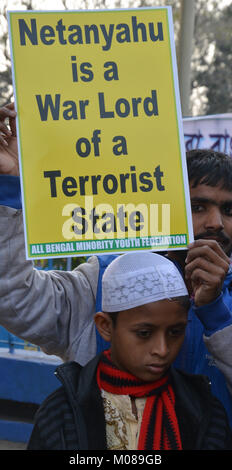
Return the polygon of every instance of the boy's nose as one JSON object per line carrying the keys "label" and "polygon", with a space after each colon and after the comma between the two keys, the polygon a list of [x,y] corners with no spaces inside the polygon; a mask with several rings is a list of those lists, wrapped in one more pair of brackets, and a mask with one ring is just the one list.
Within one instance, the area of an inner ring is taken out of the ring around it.
{"label": "boy's nose", "polygon": [[164,335],[160,334],[159,336],[158,334],[155,340],[151,349],[151,353],[152,355],[156,355],[162,358],[164,358],[168,355],[169,351],[169,347],[168,346],[167,341]]}

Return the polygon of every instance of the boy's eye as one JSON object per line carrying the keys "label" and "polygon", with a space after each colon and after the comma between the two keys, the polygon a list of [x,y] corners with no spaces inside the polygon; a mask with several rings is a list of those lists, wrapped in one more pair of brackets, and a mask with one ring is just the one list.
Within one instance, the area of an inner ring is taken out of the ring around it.
{"label": "boy's eye", "polygon": [[169,333],[171,337],[172,336],[174,337],[183,335],[185,332],[186,326],[179,326],[181,327],[176,327],[171,329]]}
{"label": "boy's eye", "polygon": [[150,337],[151,333],[151,331],[149,330],[138,330],[137,329],[136,334],[139,338],[146,339]]}

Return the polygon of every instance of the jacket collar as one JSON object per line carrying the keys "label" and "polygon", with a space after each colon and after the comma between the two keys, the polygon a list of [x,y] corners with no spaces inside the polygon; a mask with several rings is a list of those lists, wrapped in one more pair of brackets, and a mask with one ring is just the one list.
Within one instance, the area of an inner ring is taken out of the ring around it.
{"label": "jacket collar", "polygon": [[211,409],[209,405],[209,396],[210,384],[208,378],[204,376],[189,374],[173,368],[171,370],[171,374],[175,390],[176,402],[176,411],[178,418],[181,433],[183,446],[186,449],[196,450],[201,449],[202,444],[211,414]]}
{"label": "jacket collar", "polygon": [[[100,356],[100,354],[93,359],[83,368],[78,364],[74,362],[65,363],[59,366],[56,370],[57,377],[59,378],[64,386],[69,399],[70,404],[73,410],[78,436],[78,440],[79,448],[83,450],[103,450],[107,449],[106,438],[106,430],[102,398],[96,382],[96,371]],[[209,382],[203,377],[196,376],[171,368],[171,376],[175,390],[176,400],[176,408],[180,426],[180,430],[184,428],[183,439],[186,434],[186,419],[191,432],[189,439],[192,446],[194,433],[196,437],[196,449],[199,449],[204,435],[206,425],[209,419],[208,397],[209,387]],[[188,442],[183,442],[184,448],[188,448]],[[199,393],[203,399],[199,401]]]}
{"label": "jacket collar", "polygon": [[78,441],[82,450],[103,450],[107,448],[106,441],[106,430],[104,415],[104,410],[101,395],[96,380],[96,371],[100,356],[100,354],[93,359],[83,368],[78,364],[74,362],[65,363],[59,366],[56,370],[57,377],[59,378],[64,386],[69,398],[69,402],[72,407],[76,421],[76,426],[77,430],[82,430],[79,433]]}

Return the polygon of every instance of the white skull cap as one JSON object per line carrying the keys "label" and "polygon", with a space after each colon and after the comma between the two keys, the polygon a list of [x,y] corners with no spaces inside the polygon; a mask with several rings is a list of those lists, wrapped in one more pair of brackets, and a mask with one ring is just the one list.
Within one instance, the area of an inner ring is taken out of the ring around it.
{"label": "white skull cap", "polygon": [[102,280],[102,312],[116,312],[129,309],[159,300],[188,295],[188,292],[182,276],[174,263],[165,257],[151,252],[131,252],[119,256],[111,262],[104,272]]}

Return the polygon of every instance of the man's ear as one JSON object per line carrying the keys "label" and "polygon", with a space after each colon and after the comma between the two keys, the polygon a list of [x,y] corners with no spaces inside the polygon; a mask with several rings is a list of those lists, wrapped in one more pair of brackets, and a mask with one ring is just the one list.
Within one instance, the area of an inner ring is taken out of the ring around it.
{"label": "man's ear", "polygon": [[95,324],[99,333],[103,338],[105,341],[110,342],[111,340],[112,332],[113,324],[112,326],[112,321],[110,317],[107,313],[101,312],[99,312],[95,314],[94,318]]}

